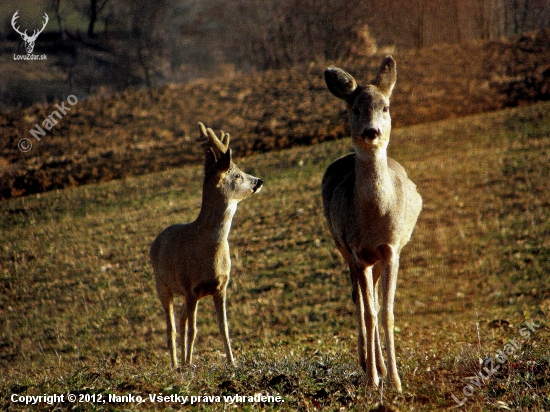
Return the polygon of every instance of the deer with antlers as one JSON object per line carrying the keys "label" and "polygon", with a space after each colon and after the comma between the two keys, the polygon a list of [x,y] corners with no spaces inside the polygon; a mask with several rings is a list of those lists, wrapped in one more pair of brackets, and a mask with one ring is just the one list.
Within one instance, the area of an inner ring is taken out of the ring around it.
{"label": "deer with antlers", "polygon": [[[400,393],[401,384],[396,365],[394,337],[394,319],[393,308],[401,250],[409,241],[422,207],[422,199],[403,167],[397,162],[387,156],[387,148],[390,140],[391,122],[389,110],[389,99],[396,81],[396,62],[390,55],[384,59],[375,79],[365,86],[359,86],[350,74],[338,67],[329,67],[324,73],[329,92],[346,102],[354,153],[337,160],[328,167],[322,180],[322,194],[325,216],[337,247],[349,265],[352,284],[352,295],[356,308],[359,327],[358,336],[358,349],[360,362],[369,383],[375,386],[379,386],[379,374],[385,376],[388,369],[391,381]],[[385,333],[387,360],[387,370],[384,364],[380,341],[378,323],[378,282],[382,286],[382,301],[381,318]]]}
{"label": "deer with antlers", "polygon": [[34,30],[31,36],[27,35],[27,30],[21,32],[17,26],[16,28],[16,21],[19,16],[19,11],[17,10],[13,15],[11,23],[13,28],[17,33],[21,35],[22,38],[25,43],[25,48],[28,54],[32,54],[35,44],[35,42],[38,36],[45,28],[49,20],[48,14],[44,13],[44,22],[42,28],[38,30]]}
{"label": "deer with antlers", "polygon": [[226,289],[229,281],[231,264],[228,240],[232,219],[236,211],[238,202],[252,194],[260,191],[263,183],[261,179],[245,174],[232,161],[231,150],[229,146],[230,135],[221,131],[219,137],[210,129],[199,123],[200,135],[197,139],[205,153],[204,176],[201,211],[193,223],[172,225],[159,234],[152,244],[150,251],[150,257],[154,271],[157,292],[165,313],[167,328],[167,338],[172,367],[178,367],[176,351],[176,330],[173,305],[173,295],[183,296],[185,303],[180,316],[180,328],[182,355],[186,364],[191,364],[193,348],[196,335],[196,321],[198,300],[206,296],[213,296],[218,325],[224,344],[227,362],[233,365],[234,361],[230,343],[226,312]]}

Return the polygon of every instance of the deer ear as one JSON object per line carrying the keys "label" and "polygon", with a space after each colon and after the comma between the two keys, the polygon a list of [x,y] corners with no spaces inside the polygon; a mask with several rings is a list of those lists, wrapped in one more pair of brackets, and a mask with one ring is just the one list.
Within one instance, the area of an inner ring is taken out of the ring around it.
{"label": "deer ear", "polygon": [[216,164],[216,169],[220,172],[225,172],[230,169],[232,157],[231,153],[231,149],[228,149],[225,153],[221,155]]}
{"label": "deer ear", "polygon": [[345,71],[335,66],[331,66],[326,69],[324,73],[325,81],[330,92],[336,97],[344,100],[348,100],[355,91],[358,86],[353,76]]}
{"label": "deer ear", "polygon": [[391,95],[397,78],[396,63],[394,59],[390,56],[386,56],[382,63],[376,78],[370,83],[379,89],[382,94],[389,98]]}

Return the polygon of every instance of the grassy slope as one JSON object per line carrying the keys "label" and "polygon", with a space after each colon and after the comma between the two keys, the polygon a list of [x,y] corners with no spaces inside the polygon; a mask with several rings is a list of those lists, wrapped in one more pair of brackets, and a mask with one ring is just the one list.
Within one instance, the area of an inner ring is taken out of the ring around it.
{"label": "grassy slope", "polygon": [[[231,235],[233,265],[228,314],[238,367],[226,368],[210,299],[205,299],[199,307],[199,337],[196,346],[196,366],[170,372],[163,316],[155,294],[147,253],[154,236],[169,224],[195,219],[200,204],[201,168],[191,167],[1,202],[3,243],[0,252],[0,404],[13,409],[9,394],[95,393],[140,394],[156,393],[202,395],[281,393],[287,409],[312,410],[319,406],[332,410],[343,406],[362,411],[379,403],[397,410],[441,410],[456,406],[451,394],[463,399],[462,389],[478,369],[478,357],[493,355],[510,339],[517,338],[524,319],[546,323],[550,309],[550,224],[547,217],[550,195],[548,184],[550,149],[550,103],[529,107],[394,130],[389,154],[405,166],[423,197],[425,206],[410,245],[403,252],[396,302],[397,355],[405,392],[401,396],[385,386],[382,391],[366,389],[356,359],[356,323],[346,268],[329,237],[321,211],[319,189],[322,172],[332,160],[349,151],[349,139],[255,156],[237,161],[244,170],[266,180],[264,191],[240,203]],[[492,377],[467,400],[465,410],[494,410],[505,405],[513,410],[550,410],[549,329],[541,326],[502,366],[502,373]],[[150,408],[155,405],[131,403],[117,406],[128,408]],[[82,404],[83,409],[92,410],[92,404]]]}

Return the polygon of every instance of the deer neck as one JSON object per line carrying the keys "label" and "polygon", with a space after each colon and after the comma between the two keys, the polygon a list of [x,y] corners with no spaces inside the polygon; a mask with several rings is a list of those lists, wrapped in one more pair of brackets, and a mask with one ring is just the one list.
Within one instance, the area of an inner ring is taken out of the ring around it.
{"label": "deer neck", "polygon": [[371,210],[377,210],[383,215],[387,213],[391,206],[394,196],[392,183],[389,170],[386,146],[380,146],[367,151],[356,151],[355,174],[356,174],[355,191],[355,196],[359,203],[367,207]]}
{"label": "deer neck", "polygon": [[214,196],[210,193],[203,191],[203,199],[199,215],[196,220],[196,224],[200,227],[203,233],[209,233],[208,239],[220,243],[227,240],[231,227],[232,220],[237,209],[237,201],[229,201],[218,196]]}

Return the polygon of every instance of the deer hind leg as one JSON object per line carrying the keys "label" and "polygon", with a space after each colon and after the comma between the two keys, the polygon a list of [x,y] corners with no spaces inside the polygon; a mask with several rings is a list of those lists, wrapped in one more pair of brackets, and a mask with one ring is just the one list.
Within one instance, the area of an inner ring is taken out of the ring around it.
{"label": "deer hind leg", "polygon": [[386,343],[386,349],[388,360],[387,365],[388,365],[390,380],[394,385],[398,392],[402,392],[401,382],[398,374],[396,362],[394,334],[394,302],[399,264],[399,257],[398,253],[388,246],[384,252],[385,268],[381,278],[382,288],[382,295],[383,299],[381,317],[382,315],[382,323],[385,331]]}
{"label": "deer hind leg", "polygon": [[229,331],[227,319],[226,308],[226,292],[225,287],[222,291],[217,291],[213,294],[213,298],[217,317],[217,321],[221,336],[225,347],[226,357],[227,363],[231,364],[235,363],[231,347],[229,336]]}
{"label": "deer hind leg", "polygon": [[196,326],[196,321],[198,301],[196,297],[190,294],[185,296],[185,306],[181,313],[180,322],[180,331],[182,339],[182,351],[184,358],[186,364],[190,365],[192,362],[192,354],[197,331]]}
{"label": "deer hind leg", "polygon": [[176,349],[176,330],[173,300],[173,294],[167,285],[157,279],[156,283],[157,293],[165,314],[167,329],[166,331],[167,335],[167,343],[170,355],[172,368],[176,368],[178,365]]}
{"label": "deer hind leg", "polygon": [[[380,329],[377,316],[375,327],[375,335],[376,357],[376,365],[379,376],[385,377],[387,375],[387,371],[381,346]],[[380,312],[380,308],[378,292],[378,281],[382,272],[380,263],[378,263],[373,266],[374,297],[375,301],[375,307],[378,313]]]}
{"label": "deer hind leg", "polygon": [[377,387],[379,384],[379,378],[376,366],[376,354],[375,341],[377,317],[377,310],[375,305],[374,292],[374,285],[372,273],[372,266],[367,266],[362,270],[357,268],[359,289],[358,300],[363,308],[362,313],[358,314],[358,318],[362,317],[364,326],[366,347],[366,364],[364,369],[367,376],[367,382]]}

